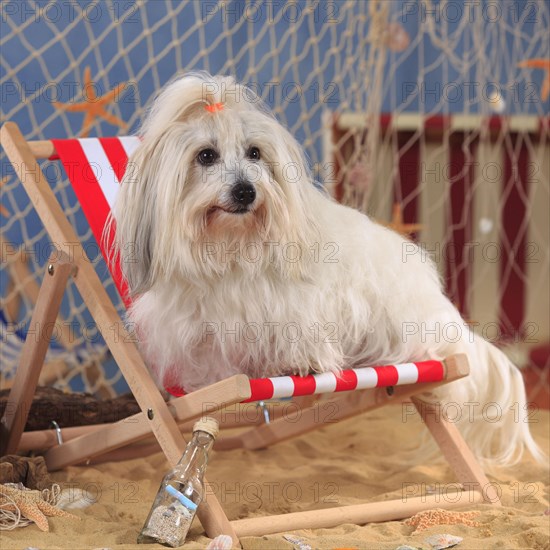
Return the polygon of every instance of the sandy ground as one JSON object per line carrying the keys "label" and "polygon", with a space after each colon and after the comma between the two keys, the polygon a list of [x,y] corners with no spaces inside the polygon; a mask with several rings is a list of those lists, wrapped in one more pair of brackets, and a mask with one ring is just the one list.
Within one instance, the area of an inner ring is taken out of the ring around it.
{"label": "sandy ground", "polygon": [[[417,417],[408,418],[403,424],[401,406],[396,405],[337,424],[332,424],[306,436],[278,444],[267,450],[214,452],[209,464],[208,475],[230,519],[281,513],[393,498],[401,498],[404,491],[420,495],[438,484],[445,491],[455,480],[448,466],[442,461],[428,462],[422,452],[414,452],[415,460],[410,463],[410,455],[425,429]],[[462,525],[442,525],[417,533],[402,521],[360,526],[348,524],[329,529],[290,531],[318,549],[394,549],[403,544],[428,549],[425,538],[431,534],[448,533],[464,537],[458,549],[550,549],[549,482],[549,470],[526,457],[520,464],[509,469],[499,469],[489,476],[502,492],[503,507],[499,508],[485,504],[470,506],[464,509],[478,511],[479,528]],[[63,487],[77,487],[97,501],[87,508],[75,511],[81,521],[50,518],[50,533],[43,533],[34,525],[0,534],[0,549],[22,549],[30,546],[38,549],[70,548],[74,550],[101,548],[164,548],[156,545],[138,547],[135,540],[168,465],[160,452],[146,458],[69,468],[52,476]],[[280,535],[242,538],[243,549],[293,549]],[[532,428],[537,440],[549,452],[549,411],[537,411]],[[191,549],[205,548],[209,541],[196,521],[184,547]]]}

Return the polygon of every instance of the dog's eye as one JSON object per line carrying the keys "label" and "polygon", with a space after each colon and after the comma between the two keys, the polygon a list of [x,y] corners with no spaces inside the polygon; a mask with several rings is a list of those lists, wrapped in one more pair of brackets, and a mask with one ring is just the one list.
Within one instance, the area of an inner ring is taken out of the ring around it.
{"label": "dog's eye", "polygon": [[218,158],[218,154],[215,150],[211,149],[205,149],[198,152],[197,158],[200,164],[207,166],[213,164]]}
{"label": "dog's eye", "polygon": [[248,151],[247,155],[249,159],[254,160],[260,160],[260,150],[256,147],[251,147]]}

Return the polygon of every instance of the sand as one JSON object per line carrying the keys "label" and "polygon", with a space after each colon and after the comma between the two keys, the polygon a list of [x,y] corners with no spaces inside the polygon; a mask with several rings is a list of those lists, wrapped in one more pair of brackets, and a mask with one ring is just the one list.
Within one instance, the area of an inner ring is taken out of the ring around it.
{"label": "sand", "polygon": [[[401,498],[403,487],[425,492],[438,483],[444,489],[455,481],[449,467],[442,461],[428,462],[421,451],[413,452],[415,458],[412,463],[409,456],[425,429],[416,416],[402,423],[401,408],[396,405],[337,424],[332,424],[306,436],[285,442],[262,451],[237,450],[213,453],[208,469],[208,475],[230,519],[327,507],[391,498]],[[360,549],[394,549],[405,543],[414,547],[431,548],[423,540],[431,534],[448,533],[464,538],[458,549],[550,549],[549,482],[549,471],[526,456],[520,464],[512,468],[496,470],[488,477],[502,489],[503,508],[483,504],[467,506],[464,510],[480,511],[476,519],[481,526],[449,525],[435,526],[419,533],[402,521],[360,526],[348,524],[329,529],[289,531],[319,549],[355,548]],[[78,487],[98,500],[87,508],[74,511],[81,521],[50,518],[50,533],[41,533],[35,525],[0,534],[0,549],[21,549],[29,546],[41,549],[148,548],[165,548],[159,545],[137,546],[135,540],[168,465],[160,452],[145,458],[74,467],[52,474],[61,487]],[[293,545],[278,535],[242,538],[244,549],[292,549]],[[548,453],[549,447],[549,411],[537,411],[532,428],[537,440]],[[184,548],[193,549],[205,548],[209,541],[196,520]]]}

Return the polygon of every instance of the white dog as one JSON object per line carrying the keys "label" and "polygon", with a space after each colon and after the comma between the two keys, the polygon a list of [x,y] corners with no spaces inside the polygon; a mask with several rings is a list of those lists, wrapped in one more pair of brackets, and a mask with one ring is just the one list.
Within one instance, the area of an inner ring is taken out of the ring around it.
{"label": "white dog", "polygon": [[[116,246],[133,299],[128,318],[136,324],[143,353],[161,387],[179,385],[190,391],[240,372],[254,377],[333,371],[351,367],[400,363],[467,353],[471,368],[471,376],[440,388],[437,398],[462,404],[464,418],[460,425],[476,455],[505,465],[517,460],[526,446],[537,458],[541,455],[529,432],[522,375],[500,350],[472,334],[442,290],[437,271],[420,249],[399,235],[375,223],[357,211],[334,202],[314,185],[302,149],[288,131],[280,125],[253,92],[229,78],[198,73],[176,79],[163,89],[151,107],[141,130],[143,141],[131,159],[114,212],[116,223]],[[490,420],[482,414],[485,403],[494,403]]]}

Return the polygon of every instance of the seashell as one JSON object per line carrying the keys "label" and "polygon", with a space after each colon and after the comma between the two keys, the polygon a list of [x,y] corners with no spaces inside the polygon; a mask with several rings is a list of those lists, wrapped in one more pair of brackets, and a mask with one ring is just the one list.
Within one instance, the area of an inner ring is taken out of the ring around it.
{"label": "seashell", "polygon": [[494,226],[494,221],[489,218],[484,217],[479,219],[479,230],[483,235],[487,234],[491,232]]}
{"label": "seashell", "polygon": [[487,96],[487,100],[489,104],[489,108],[495,112],[499,114],[503,113],[506,107],[506,103],[500,91],[496,90],[492,90]]}
{"label": "seashell", "polygon": [[367,190],[369,188],[370,178],[369,170],[365,164],[361,162],[356,162],[358,163],[354,164],[349,173],[348,178],[351,186],[359,189],[363,189]]}
{"label": "seashell", "polygon": [[228,535],[219,535],[211,541],[206,548],[206,550],[230,550],[233,546],[232,538]]}
{"label": "seashell", "polygon": [[70,488],[62,491],[57,502],[57,507],[64,510],[71,509],[81,509],[86,508],[96,502],[96,499],[92,498],[89,494],[84,494],[81,488]]}
{"label": "seashell", "polygon": [[457,545],[464,540],[462,537],[456,536],[449,534],[437,534],[426,538],[425,542],[431,545],[434,550],[441,550],[452,547]]}
{"label": "seashell", "polygon": [[283,538],[294,545],[294,547],[298,550],[312,550],[311,546],[304,541],[304,539],[298,537],[293,535],[283,535]]}
{"label": "seashell", "polygon": [[410,42],[410,38],[408,33],[403,26],[396,22],[390,22],[387,26],[385,36],[385,41],[386,45],[391,51],[398,52],[404,51],[409,46]]}

